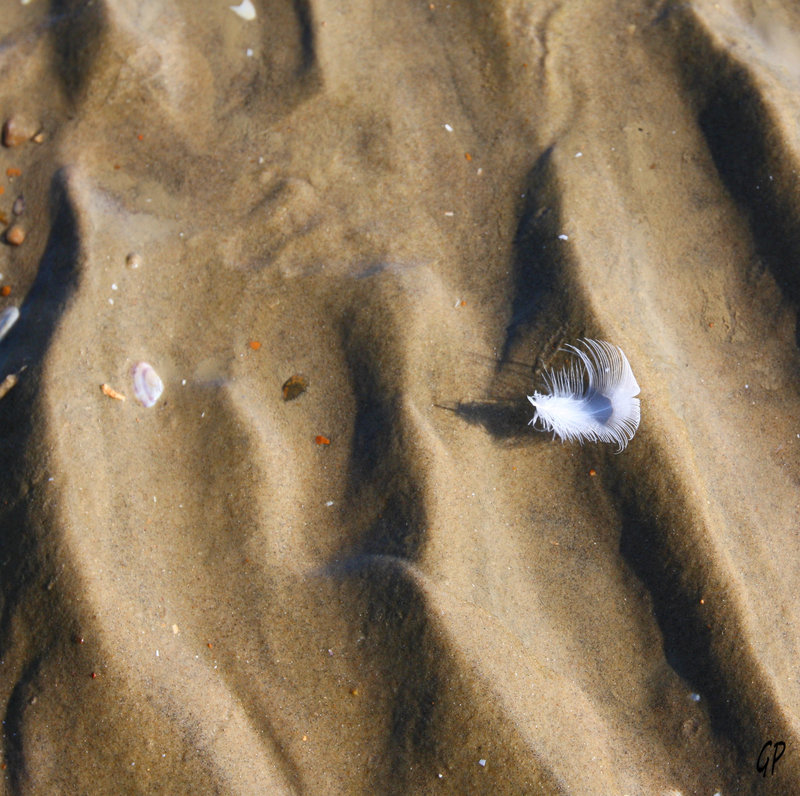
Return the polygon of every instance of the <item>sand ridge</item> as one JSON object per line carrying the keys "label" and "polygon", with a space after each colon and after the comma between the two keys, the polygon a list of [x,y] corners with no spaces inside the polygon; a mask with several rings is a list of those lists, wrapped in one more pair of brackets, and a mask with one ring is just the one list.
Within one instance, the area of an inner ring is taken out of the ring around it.
{"label": "sand ridge", "polygon": [[[798,482],[797,170],[795,9],[786,2],[755,13],[745,3],[555,2],[258,2],[249,21],[225,4],[104,2],[11,4],[0,46],[0,114],[34,119],[43,137],[0,150],[0,212],[25,229],[24,242],[2,246],[0,274],[22,316],[0,344],[0,378],[18,373],[18,382],[0,401],[3,472],[0,520],[0,694],[4,706],[0,782],[7,793],[792,793],[799,789],[797,684]],[[559,347],[588,335],[623,347],[641,388],[642,425],[622,455],[603,445],[562,445],[526,426],[543,369],[564,361]],[[152,409],[135,402],[130,369],[150,362],[165,384]],[[767,741],[786,744],[773,771],[756,769]],[[308,387],[288,401],[281,386],[294,375]]]}

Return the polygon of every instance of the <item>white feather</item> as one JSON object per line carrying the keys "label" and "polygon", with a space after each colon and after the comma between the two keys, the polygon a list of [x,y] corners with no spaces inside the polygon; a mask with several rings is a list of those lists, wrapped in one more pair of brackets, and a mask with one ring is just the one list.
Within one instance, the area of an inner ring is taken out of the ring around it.
{"label": "white feather", "polygon": [[637,396],[640,390],[627,359],[620,348],[604,341],[585,339],[581,341],[586,350],[570,345],[565,346],[580,359],[572,361],[569,367],[558,372],[552,371],[544,374],[548,390],[543,394],[535,391],[528,399],[536,409],[530,425],[535,425],[540,419],[543,431],[551,431],[563,441],[599,441],[616,443],[620,453],[634,436],[640,422],[640,402]]}

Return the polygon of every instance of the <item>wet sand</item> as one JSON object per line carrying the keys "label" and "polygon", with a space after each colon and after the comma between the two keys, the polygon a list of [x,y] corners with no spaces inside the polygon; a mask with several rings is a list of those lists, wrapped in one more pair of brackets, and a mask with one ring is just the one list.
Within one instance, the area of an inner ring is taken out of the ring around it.
{"label": "wet sand", "polygon": [[[257,2],[250,20],[221,3],[9,2],[0,42],[0,114],[27,132],[0,152],[0,212],[25,238],[0,250],[1,309],[18,305],[22,316],[0,344],[0,378],[18,377],[0,403],[0,678],[3,793],[430,793],[711,794],[800,792],[800,623],[800,395],[798,391],[800,14],[793,4],[641,2]],[[583,336],[608,340],[625,350],[642,391],[641,428],[623,454],[610,445],[562,444],[527,426],[544,369],[565,362],[558,348]],[[165,387],[152,409],[136,403],[130,371],[141,360],[153,365]],[[294,375],[308,386],[288,401],[283,386]]]}

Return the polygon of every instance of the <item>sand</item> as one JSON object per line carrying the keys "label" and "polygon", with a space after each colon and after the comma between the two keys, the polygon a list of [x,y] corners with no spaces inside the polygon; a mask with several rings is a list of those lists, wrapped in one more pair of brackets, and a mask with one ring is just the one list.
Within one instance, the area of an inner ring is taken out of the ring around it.
{"label": "sand", "polygon": [[[0,154],[0,212],[25,238],[0,250],[1,308],[18,305],[22,316],[0,345],[0,378],[18,377],[0,402],[0,684],[2,793],[617,794],[799,793],[800,789],[800,534],[800,395],[798,391],[800,15],[794,3],[492,0],[350,2],[257,0],[250,21],[223,3],[7,1],[0,40],[0,114],[28,131]],[[588,335],[623,348],[641,387],[642,423],[629,448],[561,443],[527,425],[544,369],[566,361],[559,348]],[[130,371],[140,360],[152,364],[165,386],[154,408],[136,403]],[[308,386],[290,401],[281,388],[294,375]]]}

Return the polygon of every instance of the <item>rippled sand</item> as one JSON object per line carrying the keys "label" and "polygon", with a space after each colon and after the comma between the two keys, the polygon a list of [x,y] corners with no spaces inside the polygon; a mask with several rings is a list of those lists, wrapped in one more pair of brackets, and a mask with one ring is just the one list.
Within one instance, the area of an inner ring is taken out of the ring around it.
{"label": "rippled sand", "polygon": [[[249,21],[221,2],[8,2],[0,42],[0,120],[29,119],[40,139],[0,149],[0,212],[25,232],[21,245],[2,245],[0,274],[22,316],[0,345],[0,376],[19,379],[0,402],[0,678],[3,793],[620,794],[800,793],[800,533],[800,363],[798,325],[800,234],[800,11],[788,0],[757,12],[746,2],[624,2],[259,0]],[[642,390],[641,429],[622,455],[607,445],[562,445],[526,426],[543,368],[563,361],[557,348],[584,335],[612,341],[626,352]],[[133,399],[131,368],[149,361],[164,382],[164,394],[150,410]],[[756,770],[766,741],[787,746],[775,769]],[[300,376],[307,390],[285,401],[282,386]]]}

